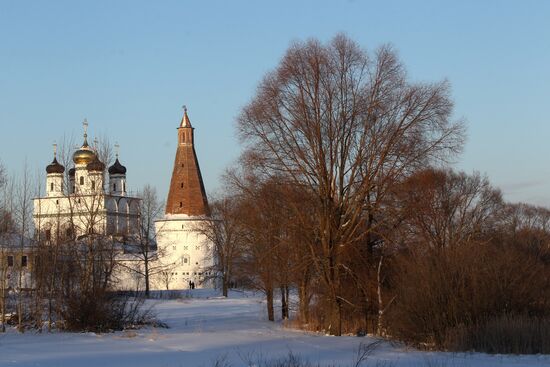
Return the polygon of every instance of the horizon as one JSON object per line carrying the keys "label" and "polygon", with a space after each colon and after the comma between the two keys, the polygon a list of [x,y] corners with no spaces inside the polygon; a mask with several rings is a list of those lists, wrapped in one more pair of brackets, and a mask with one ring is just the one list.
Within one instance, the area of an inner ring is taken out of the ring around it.
{"label": "horizon", "polygon": [[315,37],[325,43],[341,31],[371,52],[383,44],[391,43],[398,52],[411,80],[425,82],[450,81],[456,116],[467,121],[467,143],[452,168],[470,173],[476,171],[486,174],[493,185],[501,189],[507,201],[550,206],[550,168],[539,164],[540,159],[550,154],[550,145],[546,144],[550,129],[544,106],[550,98],[550,46],[543,41],[550,37],[550,4],[528,1],[521,4],[497,1],[449,3],[426,1],[419,5],[401,1],[382,3],[352,1],[261,4],[242,2],[228,4],[221,1],[211,1],[198,4],[169,1],[161,5],[124,1],[114,4],[104,1],[76,5],[68,1],[50,2],[0,2],[0,34],[4,34],[0,55],[0,120],[3,129],[0,152],[0,160],[10,174],[21,174],[25,160],[31,173],[42,172],[53,158],[52,144],[68,135],[80,146],[83,119],[88,118],[90,137],[107,137],[120,145],[120,162],[128,168],[128,188],[134,192],[149,183],[156,188],[161,199],[166,199],[176,151],[177,128],[183,112],[180,106],[187,105],[195,133],[197,154],[209,199],[221,189],[220,178],[226,168],[237,159],[241,150],[234,129],[235,119],[241,109],[253,96],[256,87],[266,73],[274,69],[292,42]]}

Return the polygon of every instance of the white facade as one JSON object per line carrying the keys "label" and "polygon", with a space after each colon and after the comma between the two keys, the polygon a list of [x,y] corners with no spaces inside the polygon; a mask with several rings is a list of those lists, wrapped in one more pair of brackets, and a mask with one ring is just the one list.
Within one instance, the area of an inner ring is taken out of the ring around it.
{"label": "white facade", "polygon": [[[100,161],[97,151],[88,145],[86,130],[83,145],[73,153],[74,167],[68,171],[68,182],[65,181],[65,167],[57,162],[55,149],[53,162],[46,167],[46,196],[34,199],[34,220],[35,228],[39,235],[47,240],[69,238],[74,238],[91,233],[122,236],[131,236],[136,234],[139,228],[139,213],[140,199],[126,196],[126,169],[118,160],[118,153],[116,161],[109,169],[109,188],[105,190],[105,183],[106,165]],[[83,125],[87,128],[87,121]]]}
{"label": "white facade", "polygon": [[[34,198],[34,222],[36,230],[52,238],[56,236],[63,237],[81,236],[90,233],[98,233],[110,235],[120,235],[124,236],[136,234],[139,228],[139,199],[122,194],[106,193],[103,189],[101,175],[95,174],[91,175],[84,170],[77,170],[75,175],[76,181],[74,190],[69,193],[61,191],[48,191],[45,197]],[[58,182],[58,178],[48,173],[47,182],[47,188],[50,189],[53,183],[57,189],[58,185],[62,185],[62,177]],[[92,182],[96,185],[96,189],[92,190]]]}
{"label": "white facade", "polygon": [[159,260],[169,265],[164,273],[155,277],[155,289],[185,289],[190,287],[190,281],[198,288],[212,285],[209,278],[213,263],[213,250],[206,237],[200,232],[199,228],[207,218],[193,217],[182,215],[168,215],[163,219],[155,222]]}

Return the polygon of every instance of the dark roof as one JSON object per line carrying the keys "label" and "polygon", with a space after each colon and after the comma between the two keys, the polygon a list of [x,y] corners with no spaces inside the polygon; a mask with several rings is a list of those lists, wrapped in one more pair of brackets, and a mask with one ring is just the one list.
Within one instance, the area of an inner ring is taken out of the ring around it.
{"label": "dark roof", "polygon": [[59,163],[55,157],[51,164],[49,164],[46,168],[46,172],[49,174],[57,173],[60,174],[64,173],[65,169],[65,167]]}
{"label": "dark roof", "polygon": [[94,155],[94,159],[89,163],[86,165],[88,171],[97,171],[102,172],[105,168],[105,164],[101,162],[97,156],[98,155]]}
{"label": "dark roof", "polygon": [[121,164],[117,158],[113,165],[109,167],[110,168],[108,170],[109,174],[126,174],[126,167],[122,165]]}

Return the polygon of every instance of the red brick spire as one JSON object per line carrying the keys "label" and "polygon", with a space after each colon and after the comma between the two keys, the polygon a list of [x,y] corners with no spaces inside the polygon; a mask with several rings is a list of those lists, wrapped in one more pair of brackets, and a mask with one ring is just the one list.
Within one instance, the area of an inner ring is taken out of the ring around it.
{"label": "red brick spire", "polygon": [[192,216],[202,216],[209,215],[208,203],[199,165],[194,147],[194,129],[191,125],[187,112],[187,108],[184,105],[184,114],[178,129],[178,143],[166,208],[166,214],[182,214]]}

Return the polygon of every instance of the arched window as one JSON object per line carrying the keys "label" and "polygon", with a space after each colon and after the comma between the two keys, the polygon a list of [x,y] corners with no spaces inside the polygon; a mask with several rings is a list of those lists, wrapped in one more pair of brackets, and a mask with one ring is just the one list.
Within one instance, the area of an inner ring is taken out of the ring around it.
{"label": "arched window", "polygon": [[84,178],[82,175],[80,178],[80,185],[84,185]]}
{"label": "arched window", "polygon": [[52,183],[54,182],[50,183],[50,191],[54,191],[54,183]]}
{"label": "arched window", "polygon": [[113,191],[116,191],[116,183],[113,183]]}
{"label": "arched window", "polygon": [[95,190],[96,186],[95,188],[95,182],[93,179],[91,182],[91,189],[94,190]]}

